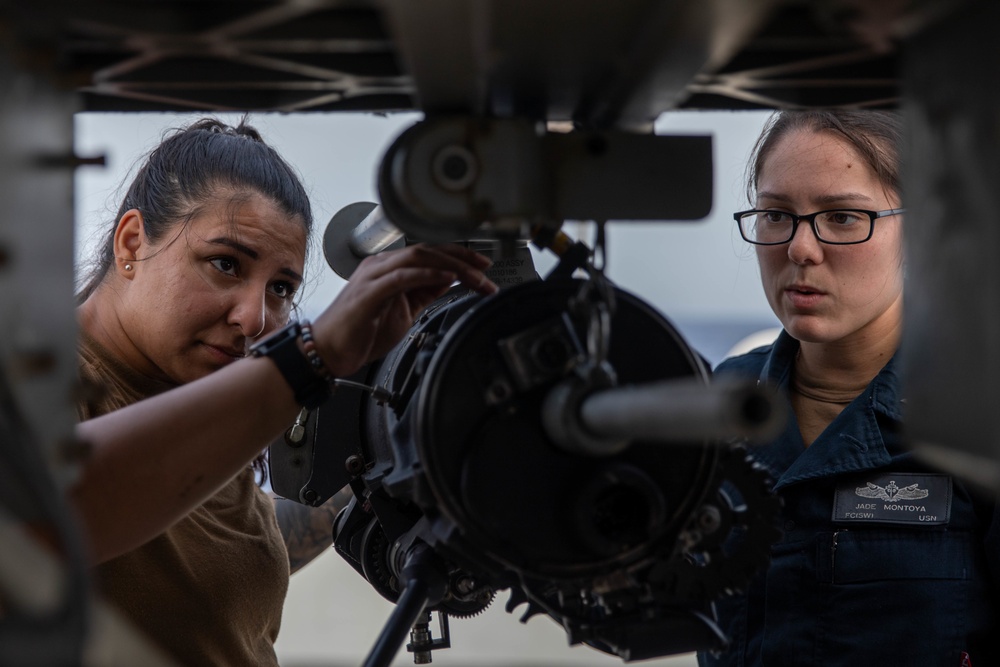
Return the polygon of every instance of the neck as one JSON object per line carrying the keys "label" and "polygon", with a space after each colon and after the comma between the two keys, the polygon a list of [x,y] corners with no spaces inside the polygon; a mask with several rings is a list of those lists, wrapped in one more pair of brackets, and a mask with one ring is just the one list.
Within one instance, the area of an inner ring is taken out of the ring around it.
{"label": "neck", "polygon": [[826,389],[836,389],[864,388],[888,362],[897,349],[901,338],[902,318],[894,317],[882,326],[873,326],[845,339],[827,343],[802,342],[796,365],[797,375],[809,377],[812,382],[819,382]]}
{"label": "neck", "polygon": [[805,446],[809,447],[850,402],[860,395],[895,353],[901,336],[901,317],[890,317],[887,326],[873,326],[846,339],[828,343],[801,343],[793,374],[791,400]]}
{"label": "neck", "polygon": [[129,366],[139,373],[152,379],[163,381],[170,381],[136,346],[128,334],[119,316],[119,296],[115,289],[105,281],[94,290],[91,294],[77,309],[77,318],[80,329],[123,363]]}

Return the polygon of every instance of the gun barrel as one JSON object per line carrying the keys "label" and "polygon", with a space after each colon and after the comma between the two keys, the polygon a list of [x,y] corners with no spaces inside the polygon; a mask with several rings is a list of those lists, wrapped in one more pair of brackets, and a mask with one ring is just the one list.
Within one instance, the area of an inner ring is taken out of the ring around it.
{"label": "gun barrel", "polygon": [[650,440],[671,443],[720,438],[724,439],[742,437],[757,439],[775,436],[784,423],[784,413],[776,405],[769,392],[753,383],[726,381],[707,383],[689,380],[668,380],[649,384],[618,387],[597,392],[584,399],[580,406],[580,419],[587,429],[603,437]]}

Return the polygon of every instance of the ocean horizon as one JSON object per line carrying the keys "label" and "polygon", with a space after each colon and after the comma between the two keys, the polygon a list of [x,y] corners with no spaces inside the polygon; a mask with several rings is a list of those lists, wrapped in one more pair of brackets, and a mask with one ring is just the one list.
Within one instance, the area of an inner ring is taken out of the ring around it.
{"label": "ocean horizon", "polygon": [[[775,319],[754,318],[732,319],[668,318],[684,339],[686,343],[703,356],[713,368],[728,356],[735,347],[757,333],[780,328],[780,323]],[[766,343],[766,341],[759,341],[753,347]]]}

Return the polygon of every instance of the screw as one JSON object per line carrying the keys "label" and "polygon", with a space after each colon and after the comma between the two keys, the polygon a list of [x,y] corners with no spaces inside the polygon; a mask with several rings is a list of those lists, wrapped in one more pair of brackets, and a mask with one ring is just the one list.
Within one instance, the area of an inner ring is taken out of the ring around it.
{"label": "screw", "polygon": [[455,590],[460,594],[464,596],[472,593],[475,589],[475,581],[469,575],[464,575],[455,580]]}
{"label": "screw", "polygon": [[487,404],[491,405],[495,405],[503,402],[512,395],[512,390],[508,383],[500,377],[492,382],[486,390],[485,397]]}
{"label": "screw", "polygon": [[699,526],[706,534],[710,534],[716,531],[721,526],[721,516],[719,510],[714,506],[708,505],[703,507],[698,520]]}
{"label": "screw", "polygon": [[352,475],[359,475],[364,469],[364,461],[361,456],[355,454],[348,457],[345,462],[345,466],[348,473]]}

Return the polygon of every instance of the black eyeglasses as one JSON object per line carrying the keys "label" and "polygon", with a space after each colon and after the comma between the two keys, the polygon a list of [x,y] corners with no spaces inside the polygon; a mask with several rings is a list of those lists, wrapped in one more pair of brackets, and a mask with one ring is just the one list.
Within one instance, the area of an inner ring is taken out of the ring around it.
{"label": "black eyeglasses", "polygon": [[734,213],[734,219],[738,222],[741,235],[747,242],[758,245],[778,245],[790,242],[800,221],[809,222],[815,235],[820,242],[835,245],[846,245],[862,243],[872,238],[875,220],[879,218],[901,214],[905,212],[904,208],[879,211],[855,209],[836,209],[821,211],[805,215],[797,215],[783,211],[773,210],[752,210]]}

